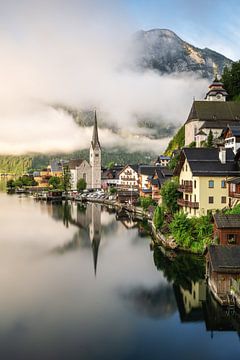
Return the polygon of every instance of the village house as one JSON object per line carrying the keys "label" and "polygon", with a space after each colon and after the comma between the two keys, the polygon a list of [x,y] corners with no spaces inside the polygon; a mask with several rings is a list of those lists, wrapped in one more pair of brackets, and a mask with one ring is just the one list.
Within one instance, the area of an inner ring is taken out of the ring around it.
{"label": "village house", "polygon": [[217,212],[214,216],[214,238],[218,240],[220,245],[240,245],[240,215],[238,214],[225,214],[221,212]]}
{"label": "village house", "polygon": [[209,87],[209,91],[206,95],[205,100],[198,101],[194,100],[187,120],[185,124],[185,147],[195,141],[198,147],[202,146],[202,143],[206,141],[210,131],[212,131],[213,137],[214,139],[219,138],[223,130],[228,126],[240,126],[240,102],[232,101],[226,101],[227,93],[221,82],[215,79]]}
{"label": "village house", "polygon": [[224,130],[222,135],[225,141],[225,147],[227,148],[231,148],[236,155],[237,152],[240,148],[240,124],[237,126],[228,125],[226,129]]}
{"label": "village house", "polygon": [[234,177],[236,178],[232,178],[227,181],[228,185],[229,207],[233,207],[237,205],[240,204],[240,177]]}
{"label": "village house", "polygon": [[118,187],[119,183],[119,173],[122,171],[123,167],[122,165],[115,165],[110,169],[103,169],[101,179],[102,188],[106,190],[107,189],[110,187]]}
{"label": "village house", "polygon": [[174,171],[174,175],[179,177],[179,190],[183,195],[182,199],[178,199],[178,204],[185,213],[190,216],[198,216],[205,215],[210,211],[214,212],[219,209],[222,209],[228,206],[228,190],[226,181],[231,177],[237,176],[239,173],[239,165],[235,158],[232,149],[227,149],[223,148],[219,149],[215,148],[184,148],[181,152],[179,162]]}
{"label": "village house", "polygon": [[140,165],[138,170],[139,182],[138,180],[139,186],[139,193],[141,197],[152,197],[152,189],[150,180],[153,176],[155,172],[156,166],[154,165]]}
{"label": "village house", "polygon": [[211,291],[218,302],[223,305],[227,305],[232,303],[231,297],[231,287],[234,281],[240,279],[240,246],[210,245],[208,249],[206,260],[206,273],[209,286]]}
{"label": "village house", "polygon": [[171,159],[171,157],[170,156],[160,155],[155,162],[155,165],[158,166],[158,165],[163,167],[167,167],[167,166],[169,163]]}
{"label": "village house", "polygon": [[156,167],[154,174],[150,180],[149,181],[151,185],[152,191],[152,199],[160,204],[162,203],[161,190],[162,186],[166,181],[171,180],[171,179],[173,175],[173,171],[165,167]]}
{"label": "village house", "polygon": [[133,189],[138,190],[138,183],[139,179],[138,172],[138,165],[126,165],[119,173],[119,182],[118,187],[122,189],[123,190],[129,190]]}

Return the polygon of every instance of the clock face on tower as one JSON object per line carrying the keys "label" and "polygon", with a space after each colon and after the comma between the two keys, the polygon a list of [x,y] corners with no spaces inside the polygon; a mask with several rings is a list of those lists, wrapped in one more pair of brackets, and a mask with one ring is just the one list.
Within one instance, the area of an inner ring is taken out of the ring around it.
{"label": "clock face on tower", "polygon": [[221,94],[217,94],[216,98],[219,99],[221,99]]}

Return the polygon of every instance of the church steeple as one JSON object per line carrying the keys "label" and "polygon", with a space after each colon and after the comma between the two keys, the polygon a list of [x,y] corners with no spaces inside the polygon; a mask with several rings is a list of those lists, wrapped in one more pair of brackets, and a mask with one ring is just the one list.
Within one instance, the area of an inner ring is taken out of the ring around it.
{"label": "church steeple", "polygon": [[217,74],[215,74],[215,78],[212,83],[209,87],[209,90],[205,97],[205,100],[210,101],[226,101],[226,98],[228,95],[227,91],[224,88],[224,84],[220,81],[218,79]]}
{"label": "church steeple", "polygon": [[90,163],[92,175],[91,188],[96,189],[101,189],[101,148],[99,139],[98,135],[98,131],[97,118],[96,112],[95,110],[94,118],[94,122],[92,138],[90,149]]}
{"label": "church steeple", "polygon": [[94,150],[97,144],[98,145],[100,149],[101,148],[98,135],[98,131],[97,118],[96,111],[95,109],[94,122],[93,130],[92,141],[91,143],[93,148]]}

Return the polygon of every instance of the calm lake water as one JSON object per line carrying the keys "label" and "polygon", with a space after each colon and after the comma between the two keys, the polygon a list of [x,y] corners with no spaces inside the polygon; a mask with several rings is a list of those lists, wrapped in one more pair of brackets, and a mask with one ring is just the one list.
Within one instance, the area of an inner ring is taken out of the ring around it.
{"label": "calm lake water", "polygon": [[0,249],[0,358],[4,360],[13,359],[92,359],[219,359],[240,359],[240,317],[237,313],[229,314],[218,306],[206,290],[204,280],[204,264],[201,259],[187,255],[176,256],[164,256],[160,249],[150,250],[150,239],[145,225],[123,218],[117,221],[115,212],[97,205],[90,204],[85,207],[72,203],[60,205],[36,202],[31,198],[0,194],[0,222],[1,226]]}

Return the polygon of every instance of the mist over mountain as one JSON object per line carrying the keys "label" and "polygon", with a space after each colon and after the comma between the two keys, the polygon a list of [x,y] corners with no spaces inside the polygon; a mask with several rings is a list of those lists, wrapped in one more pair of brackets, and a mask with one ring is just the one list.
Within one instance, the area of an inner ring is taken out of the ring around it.
{"label": "mist over mountain", "polygon": [[216,70],[220,76],[221,75],[225,66],[231,65],[232,61],[221,54],[207,48],[201,49],[190,44],[183,40],[176,34],[172,31],[167,29],[153,29],[148,31],[140,31],[136,33],[134,39],[135,45],[138,49],[136,59],[136,63],[140,69],[151,69],[159,71],[162,74],[183,73],[181,72],[197,74],[200,77],[212,79]]}

